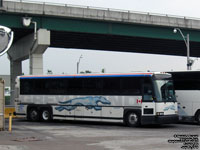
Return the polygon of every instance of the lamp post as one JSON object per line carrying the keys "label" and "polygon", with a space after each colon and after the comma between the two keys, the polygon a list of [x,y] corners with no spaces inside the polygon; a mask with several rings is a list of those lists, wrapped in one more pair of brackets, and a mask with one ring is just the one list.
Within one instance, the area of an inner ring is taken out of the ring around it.
{"label": "lamp post", "polygon": [[189,35],[188,33],[185,37],[183,34],[181,30],[182,29],[176,28],[174,28],[173,32],[176,33],[178,32],[176,31],[179,31],[184,41],[187,48],[187,70],[191,70],[191,67],[194,62],[194,60],[190,59],[190,46],[189,39]]}
{"label": "lamp post", "polygon": [[81,53],[81,57],[80,55],[78,62],[77,63],[77,74],[79,74],[79,66],[81,58],[83,58]]}
{"label": "lamp post", "polygon": [[34,24],[34,40],[38,39],[37,38],[37,22],[31,20],[33,19],[30,17],[23,17],[22,20],[23,26],[28,27],[32,24],[30,23]]}

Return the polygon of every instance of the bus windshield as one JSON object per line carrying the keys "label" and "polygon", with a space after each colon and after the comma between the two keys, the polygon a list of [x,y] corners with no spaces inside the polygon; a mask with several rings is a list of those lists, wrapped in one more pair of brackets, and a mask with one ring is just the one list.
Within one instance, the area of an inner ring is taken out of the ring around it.
{"label": "bus windshield", "polygon": [[155,80],[155,85],[156,89],[155,90],[156,96],[156,100],[162,102],[162,101],[167,102],[175,102],[176,100],[175,93],[172,80]]}

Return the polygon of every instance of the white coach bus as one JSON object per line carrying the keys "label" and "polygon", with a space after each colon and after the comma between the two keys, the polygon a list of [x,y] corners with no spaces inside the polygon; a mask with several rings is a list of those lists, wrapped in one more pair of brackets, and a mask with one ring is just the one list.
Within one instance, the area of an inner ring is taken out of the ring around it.
{"label": "white coach bus", "polygon": [[52,119],[79,120],[85,120],[117,122],[123,122],[130,126],[137,126],[141,124],[151,124],[174,123],[178,121],[177,106],[173,84],[170,74],[162,73],[131,73],[127,74],[99,74],[65,75],[60,75],[56,76],[52,75],[44,76],[19,76],[16,80],[16,96],[15,100],[16,104],[16,115],[24,115],[28,120],[35,121],[48,121]]}
{"label": "white coach bus", "polygon": [[196,121],[199,125],[200,123],[200,71],[181,71],[177,72],[170,72],[172,75],[174,83],[174,87],[176,92],[178,104],[178,108],[179,120],[182,121]]}

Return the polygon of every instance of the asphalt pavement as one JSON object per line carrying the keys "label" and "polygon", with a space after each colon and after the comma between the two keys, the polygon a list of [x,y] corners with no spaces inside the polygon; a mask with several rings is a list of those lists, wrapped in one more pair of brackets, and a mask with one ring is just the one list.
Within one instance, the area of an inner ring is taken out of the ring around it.
{"label": "asphalt pavement", "polygon": [[8,127],[8,120],[6,120],[6,130],[1,132],[0,133],[0,150],[148,150],[171,150],[194,149],[200,149],[199,147],[200,125],[190,123],[184,124],[154,125],[130,128],[122,124],[108,123],[93,122],[73,121],[65,121],[41,122],[29,122],[22,118],[20,119],[14,119],[13,122],[12,132],[11,133],[7,131]]}

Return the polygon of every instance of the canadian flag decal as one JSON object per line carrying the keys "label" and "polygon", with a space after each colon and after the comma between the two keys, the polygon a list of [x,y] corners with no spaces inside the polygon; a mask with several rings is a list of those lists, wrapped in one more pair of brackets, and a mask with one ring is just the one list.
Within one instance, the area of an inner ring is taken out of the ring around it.
{"label": "canadian flag decal", "polygon": [[137,99],[137,103],[142,103],[142,99],[140,100],[141,99]]}

